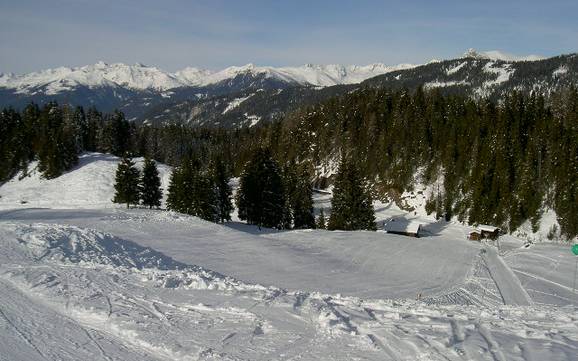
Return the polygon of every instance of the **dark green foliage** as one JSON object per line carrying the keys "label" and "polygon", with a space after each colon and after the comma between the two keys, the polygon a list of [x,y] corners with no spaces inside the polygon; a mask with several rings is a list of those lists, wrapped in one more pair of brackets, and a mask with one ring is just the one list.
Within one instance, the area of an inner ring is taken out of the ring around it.
{"label": "dark green foliage", "polygon": [[60,106],[54,102],[50,102],[41,108],[34,104],[30,104],[24,108],[20,114],[11,109],[4,109],[0,114],[0,160],[2,167],[0,171],[0,182],[6,181],[17,172],[27,168],[29,162],[36,158],[38,162],[38,170],[42,173],[43,177],[49,179],[57,177],[78,163],[78,154],[84,151],[112,152],[117,155],[121,155],[128,151],[134,154],[136,131],[135,125],[125,120],[123,114],[119,112],[105,117],[94,108],[90,108],[86,115],[82,107],[72,108],[68,105]]}
{"label": "dark green foliage", "polygon": [[285,194],[281,172],[277,163],[272,157],[269,149],[261,148],[254,153],[252,158],[246,165],[241,176],[239,189],[237,195],[237,203],[239,218],[246,221],[250,224],[254,224],[260,227],[279,228],[284,228],[285,224],[284,220],[285,206]]}
{"label": "dark green foliage", "polygon": [[115,203],[126,203],[128,209],[131,204],[136,205],[139,203],[140,193],[139,185],[140,179],[140,173],[131,159],[125,155],[118,165],[115,178],[115,185],[114,183],[115,193],[113,201]]}
{"label": "dark green foliage", "polygon": [[123,113],[119,111],[115,111],[105,122],[99,138],[101,151],[119,156],[123,155],[124,153],[133,148],[133,141],[134,125],[126,120]]}
{"label": "dark green foliage", "polygon": [[149,207],[150,210],[154,207],[158,208],[161,204],[162,195],[161,182],[155,161],[145,156],[145,158],[140,186],[140,196],[142,204]]}
{"label": "dark green foliage", "polygon": [[315,228],[315,219],[313,213],[313,208],[312,187],[310,181],[312,177],[305,164],[298,165],[293,162],[284,168],[283,174],[284,186],[286,200],[286,204],[284,212],[285,218],[285,228],[305,229],[310,228]]}
{"label": "dark green foliage", "polygon": [[190,158],[186,158],[178,168],[173,171],[168,189],[167,208],[171,210],[196,216],[209,221],[218,222],[220,219],[217,196],[217,190],[213,178],[208,170],[202,168],[198,160]]}
{"label": "dark green foliage", "polygon": [[[433,184],[440,176],[444,184],[428,203],[428,209],[448,218],[455,217],[465,222],[494,224],[506,230],[514,230],[527,220],[536,224],[543,208],[553,208],[558,215],[562,233],[571,238],[578,234],[578,219],[576,209],[576,200],[578,127],[575,90],[554,94],[548,101],[537,95],[530,96],[514,93],[504,98],[500,105],[487,101],[476,101],[463,97],[442,95],[435,91],[410,93],[406,91],[394,92],[376,89],[361,89],[353,93],[304,110],[293,115],[283,123],[281,141],[273,148],[281,159],[312,160],[317,167],[323,168],[341,150],[355,160],[361,175],[370,180],[372,188],[380,196],[400,193],[413,187],[414,175],[421,172],[425,183]],[[273,133],[272,126],[266,132]]]}
{"label": "dark green foliage", "polygon": [[333,196],[331,204],[331,213],[328,224],[328,229],[333,230],[376,230],[374,211],[372,203],[372,199],[366,181],[360,174],[359,170],[351,159],[344,159],[341,162],[334,183]]}
{"label": "dark green foliage", "polygon": [[27,163],[30,159],[29,153],[31,149],[31,140],[25,138],[25,134],[22,130],[25,126],[22,117],[13,108],[3,110],[0,114],[0,184],[9,179],[18,171],[24,168]]}
{"label": "dark green foliage", "polygon": [[225,164],[220,156],[218,156],[212,161],[211,170],[212,176],[216,189],[217,210],[219,222],[231,221],[231,213],[234,208],[232,202],[232,190],[229,184],[231,176]]}
{"label": "dark green foliage", "polygon": [[78,159],[78,150],[76,142],[76,129],[71,122],[65,121],[64,114],[64,109],[60,107],[55,103],[48,103],[41,111],[39,117],[39,132],[37,138],[37,154],[39,162],[38,168],[45,178],[49,179],[57,177],[77,163]]}

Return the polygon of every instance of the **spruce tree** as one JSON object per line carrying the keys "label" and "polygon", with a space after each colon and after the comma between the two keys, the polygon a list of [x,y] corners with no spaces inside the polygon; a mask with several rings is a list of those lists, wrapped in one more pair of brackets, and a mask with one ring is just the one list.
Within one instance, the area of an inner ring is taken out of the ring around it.
{"label": "spruce tree", "polygon": [[238,212],[240,219],[245,220],[250,224],[272,228],[284,228],[284,219],[285,197],[280,169],[277,163],[273,158],[269,149],[260,148],[253,155],[252,159],[246,164],[240,179],[240,186],[237,195],[237,200]]}
{"label": "spruce tree", "polygon": [[351,160],[342,159],[338,172],[335,179],[333,194],[331,205],[332,210],[328,224],[328,229],[333,230],[376,230],[374,212],[371,195],[364,179],[355,165]]}
{"label": "spruce tree", "polygon": [[218,222],[220,219],[217,196],[217,188],[213,178],[207,169],[202,169],[200,162],[196,159],[186,158],[182,163],[180,167],[173,172],[168,190],[167,208],[171,210],[196,216],[209,221]]}
{"label": "spruce tree", "polygon": [[137,205],[139,201],[140,192],[139,187],[140,173],[132,160],[125,155],[122,159],[117,168],[114,187],[115,189],[115,195],[113,201],[115,203],[126,203],[128,209],[130,204]]}
{"label": "spruce tree", "polygon": [[149,207],[150,210],[154,207],[160,208],[162,195],[161,183],[158,170],[155,161],[147,157],[145,157],[141,182],[141,187],[140,191],[142,204]]}
{"label": "spruce tree", "polygon": [[230,176],[226,166],[221,157],[216,157],[212,164],[211,171],[214,182],[215,182],[218,213],[218,218],[220,222],[231,221],[231,212],[233,211],[232,196],[232,190],[229,184]]}

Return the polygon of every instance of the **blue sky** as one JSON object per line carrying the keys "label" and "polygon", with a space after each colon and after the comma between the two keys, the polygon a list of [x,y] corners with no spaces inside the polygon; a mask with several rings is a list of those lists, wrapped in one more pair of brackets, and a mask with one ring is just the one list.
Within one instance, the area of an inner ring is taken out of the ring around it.
{"label": "blue sky", "polygon": [[142,63],[173,71],[188,66],[216,69],[249,63],[277,66],[317,63],[365,64],[379,62],[388,64],[425,62],[433,58],[439,59],[456,57],[470,48],[482,50],[498,50],[517,55],[535,54],[548,56],[578,51],[578,0],[524,1],[467,0],[455,1],[438,0],[422,1],[384,1],[246,0],[179,1],[175,0],[0,0],[0,72],[20,73],[60,66],[75,66],[91,64],[101,60],[107,62]]}

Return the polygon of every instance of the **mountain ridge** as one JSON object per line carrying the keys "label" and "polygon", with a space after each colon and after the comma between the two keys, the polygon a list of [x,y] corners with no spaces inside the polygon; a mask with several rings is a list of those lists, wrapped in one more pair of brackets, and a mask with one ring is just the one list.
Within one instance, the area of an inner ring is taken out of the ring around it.
{"label": "mountain ridge", "polygon": [[[175,88],[208,86],[232,79],[242,74],[260,75],[293,84],[315,86],[328,86],[359,83],[372,77],[396,71],[411,69],[434,62],[440,62],[440,60],[433,60],[425,64],[414,64],[402,63],[394,65],[386,65],[380,62],[364,65],[318,64],[306,64],[299,66],[285,66],[281,67],[265,66],[257,66],[251,63],[240,66],[230,66],[220,70],[212,70],[189,66],[174,72],[165,71],[155,66],[150,66],[139,63],[131,65],[124,63],[107,63],[101,60],[94,64],[75,67],[63,66],[21,74],[7,73],[0,73],[0,88],[13,89],[20,94],[31,94],[42,90],[48,96],[71,90],[75,87],[82,86],[91,88],[102,87],[118,87],[134,90],[168,91]],[[460,57],[507,61],[511,62],[544,60],[538,55],[518,56],[496,50],[488,51],[480,51],[470,48]]]}
{"label": "mountain ridge", "polygon": [[[95,106],[102,111],[109,112],[119,108],[132,121],[154,125],[163,124],[183,124],[194,127],[243,127],[281,119],[291,111],[364,86],[414,90],[420,87],[445,93],[498,100],[513,91],[542,94],[546,96],[554,91],[578,84],[578,58],[576,54],[562,55],[534,61],[535,56],[518,57],[497,51],[481,52],[470,49],[460,57],[448,60],[434,60],[421,65],[404,64],[388,66],[378,63],[363,66],[323,65],[306,64],[298,67],[264,67],[251,64],[229,67],[219,71],[214,71],[190,67],[171,73],[143,64],[126,65],[121,63],[109,64],[102,62],[87,66],[72,68],[62,67],[24,75],[0,74],[0,106],[20,109],[32,102],[44,104],[50,101],[77,106]],[[238,103],[239,99],[250,97],[246,102]]]}
{"label": "mountain ridge", "polygon": [[173,73],[165,71],[153,66],[148,66],[138,63],[131,65],[120,63],[109,64],[101,61],[94,64],[77,67],[61,67],[49,69],[18,75],[7,73],[0,74],[0,88],[14,89],[21,94],[30,94],[40,88],[45,88],[46,94],[53,95],[70,90],[77,86],[85,86],[90,88],[118,86],[133,90],[142,90],[165,91],[182,87],[192,87],[214,85],[234,78],[239,75],[248,74],[255,76],[260,75],[290,83],[301,85],[322,86],[357,83],[371,77],[393,71],[412,68],[416,66],[411,64],[402,64],[391,66],[387,66],[381,63],[376,63],[363,66],[351,65],[329,64],[325,65],[307,64],[297,67],[284,67],[256,66],[250,63],[242,66],[232,66],[218,71],[214,71],[192,67],[188,67]]}

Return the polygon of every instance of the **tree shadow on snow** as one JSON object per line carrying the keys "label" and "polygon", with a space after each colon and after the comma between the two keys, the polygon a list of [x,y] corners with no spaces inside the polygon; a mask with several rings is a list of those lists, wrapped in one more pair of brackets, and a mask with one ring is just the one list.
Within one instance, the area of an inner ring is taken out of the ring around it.
{"label": "tree shadow on snow", "polygon": [[448,227],[449,227],[450,223],[444,220],[438,220],[438,221],[431,223],[422,225],[422,232],[423,236],[421,237],[434,237],[441,236],[444,230]]}

